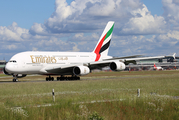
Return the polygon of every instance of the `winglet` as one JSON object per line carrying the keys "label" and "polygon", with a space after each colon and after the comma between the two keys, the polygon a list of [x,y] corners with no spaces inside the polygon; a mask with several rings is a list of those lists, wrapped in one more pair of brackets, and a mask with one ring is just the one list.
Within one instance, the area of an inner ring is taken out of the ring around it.
{"label": "winglet", "polygon": [[174,53],[173,56],[174,60],[176,57],[176,53]]}

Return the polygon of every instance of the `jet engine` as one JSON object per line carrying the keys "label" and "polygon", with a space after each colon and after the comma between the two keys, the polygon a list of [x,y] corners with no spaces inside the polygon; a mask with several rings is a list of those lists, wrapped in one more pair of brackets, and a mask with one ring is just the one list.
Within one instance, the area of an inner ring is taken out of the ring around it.
{"label": "jet engine", "polygon": [[126,68],[124,63],[123,62],[115,61],[111,63],[110,64],[109,66],[112,71],[121,71],[125,69]]}
{"label": "jet engine", "polygon": [[73,68],[73,73],[78,76],[79,74],[79,76],[86,75],[90,73],[90,69],[86,66],[78,66]]}

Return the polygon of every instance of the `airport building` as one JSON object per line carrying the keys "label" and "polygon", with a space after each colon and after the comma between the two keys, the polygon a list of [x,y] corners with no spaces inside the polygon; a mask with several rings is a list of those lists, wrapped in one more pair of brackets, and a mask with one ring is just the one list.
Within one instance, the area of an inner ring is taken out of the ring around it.
{"label": "airport building", "polygon": [[3,68],[4,68],[6,63],[8,63],[4,60],[0,60],[0,73],[3,73]]}
{"label": "airport building", "polygon": [[126,65],[126,69],[125,70],[135,71],[146,70],[154,70],[154,64],[158,67],[162,67],[164,71],[165,70],[168,70],[179,69],[179,57],[176,57],[175,59],[172,57],[167,57],[163,59],[144,60],[138,61],[136,61],[136,64],[132,64]]}

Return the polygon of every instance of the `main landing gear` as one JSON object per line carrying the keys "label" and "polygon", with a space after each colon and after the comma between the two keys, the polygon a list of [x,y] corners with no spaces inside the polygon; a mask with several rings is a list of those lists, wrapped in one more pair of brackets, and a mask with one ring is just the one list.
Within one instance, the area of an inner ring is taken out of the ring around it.
{"label": "main landing gear", "polygon": [[46,81],[54,81],[54,77],[48,76],[50,77],[46,77]]}
{"label": "main landing gear", "polygon": [[[80,77],[76,76],[73,76],[73,75],[70,77],[64,77],[62,74],[61,77],[57,77],[57,81],[61,81],[70,80],[80,80]],[[54,81],[54,77],[48,76],[50,77],[46,77],[46,81]]]}
{"label": "main landing gear", "polygon": [[61,76],[62,77],[57,77],[57,81],[72,80],[80,80],[80,77],[74,76],[72,75],[71,77],[67,77]]}

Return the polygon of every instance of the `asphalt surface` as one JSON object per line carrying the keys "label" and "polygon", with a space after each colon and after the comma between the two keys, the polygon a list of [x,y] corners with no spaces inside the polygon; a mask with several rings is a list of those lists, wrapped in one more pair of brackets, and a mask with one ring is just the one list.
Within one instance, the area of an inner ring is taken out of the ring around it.
{"label": "asphalt surface", "polygon": [[[146,78],[150,77],[147,75],[145,76],[139,75],[135,76],[111,76],[97,77],[81,77],[81,80],[63,80],[68,82],[73,81],[77,81],[92,80],[101,80],[116,79],[126,79],[141,78]],[[39,80],[35,80],[31,79],[33,80],[27,79],[29,80],[22,79],[24,80],[18,79],[18,80],[17,82],[13,82],[12,79],[14,78],[10,77],[9,76],[8,80],[7,77],[1,77],[0,80],[0,84],[5,83],[23,83],[38,82],[63,82],[61,81],[57,81],[55,77],[55,80],[53,81],[47,81],[44,79],[43,81],[43,78]],[[152,77],[161,77],[156,75],[154,76],[149,76]],[[6,78],[7,80],[6,80],[2,78]]]}

